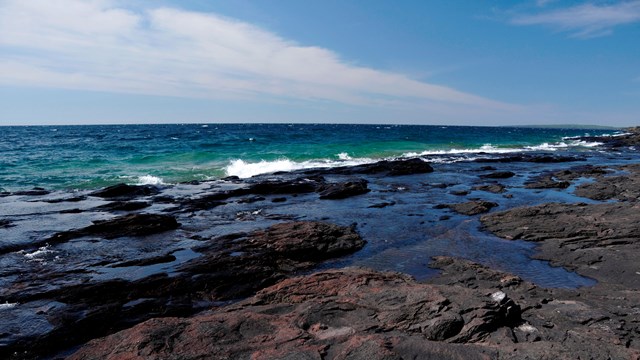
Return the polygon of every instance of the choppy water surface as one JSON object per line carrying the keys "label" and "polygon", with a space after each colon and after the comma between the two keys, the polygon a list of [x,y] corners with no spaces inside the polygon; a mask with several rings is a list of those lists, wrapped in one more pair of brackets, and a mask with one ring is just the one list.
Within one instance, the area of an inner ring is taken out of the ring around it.
{"label": "choppy water surface", "polygon": [[587,134],[615,134],[617,131],[565,129],[540,129],[493,127],[395,126],[369,125],[291,124],[183,124],[176,125],[43,126],[23,127],[3,127],[0,136],[0,190],[13,191],[37,186],[59,189],[90,189],[122,182],[130,183],[169,184],[194,180],[209,180],[231,175],[247,177],[257,174],[306,168],[364,163],[387,158],[422,155],[435,161],[449,161],[476,157],[480,154],[494,154],[525,151],[560,151],[568,149],[590,151],[596,144],[577,141],[568,138]]}

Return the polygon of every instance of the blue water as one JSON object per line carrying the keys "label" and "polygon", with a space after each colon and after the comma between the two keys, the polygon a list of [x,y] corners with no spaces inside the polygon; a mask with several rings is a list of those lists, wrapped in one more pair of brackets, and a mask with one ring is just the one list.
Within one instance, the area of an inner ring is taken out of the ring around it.
{"label": "blue water", "polygon": [[420,155],[435,161],[446,161],[446,155],[457,154],[472,157],[482,153],[494,153],[537,150],[556,151],[567,150],[592,151],[592,145],[564,139],[572,136],[610,134],[616,131],[573,129],[542,129],[495,127],[397,126],[370,125],[291,124],[177,124],[169,125],[48,126],[18,127],[1,127],[0,136],[0,191],[13,191],[37,186],[52,189],[91,189],[119,183],[162,183],[169,184],[194,180],[208,180],[231,175],[246,177],[262,173],[325,166],[349,165],[389,158]]}

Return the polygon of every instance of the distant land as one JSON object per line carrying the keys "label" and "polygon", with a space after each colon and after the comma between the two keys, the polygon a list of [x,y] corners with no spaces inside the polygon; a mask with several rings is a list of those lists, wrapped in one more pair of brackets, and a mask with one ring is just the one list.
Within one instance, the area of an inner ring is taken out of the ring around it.
{"label": "distant land", "polygon": [[627,128],[627,127],[606,126],[596,125],[589,125],[567,124],[555,124],[553,125],[513,125],[508,127],[527,128],[540,128],[563,129],[594,129],[611,130],[615,130]]}

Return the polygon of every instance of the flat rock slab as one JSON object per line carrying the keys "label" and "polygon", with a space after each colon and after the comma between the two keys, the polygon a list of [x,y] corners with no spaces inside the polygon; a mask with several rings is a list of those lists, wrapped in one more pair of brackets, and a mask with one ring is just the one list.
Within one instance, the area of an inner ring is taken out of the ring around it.
{"label": "flat rock slab", "polygon": [[494,358],[495,350],[472,345],[446,344],[427,338],[442,339],[453,337],[462,330],[464,323],[458,307],[445,298],[435,286],[417,283],[407,276],[396,273],[381,273],[359,269],[346,269],[323,272],[284,281],[260,292],[254,297],[235,305],[186,319],[154,319],[122,332],[90,342],[73,355],[69,359],[160,359],[178,356],[182,359],[387,359],[417,358],[486,359]]}
{"label": "flat rock slab", "polygon": [[[467,261],[441,257],[434,263],[445,272],[437,284],[420,283],[405,275],[354,268],[326,271],[286,280],[263,290],[245,301],[188,318],[153,319],[121,332],[89,342],[72,355],[69,359],[203,359],[498,359],[542,359],[605,358],[636,359],[640,353],[635,349],[626,347],[613,327],[620,327],[621,322],[612,321],[602,312],[581,301],[553,299],[553,291],[539,289],[523,280]],[[474,278],[477,288],[461,285],[461,278]],[[523,313],[510,296],[516,297],[527,307]]]}
{"label": "flat rock slab", "polygon": [[584,275],[609,284],[620,284],[632,289],[640,289],[640,277],[637,265],[637,255],[640,250],[640,228],[637,224],[640,220],[640,202],[621,202],[619,203],[587,204],[565,204],[551,203],[538,206],[518,208],[503,212],[494,213],[482,216],[481,221],[486,229],[505,239],[521,239],[541,243],[540,252],[536,257],[548,260],[554,265],[576,270]]}

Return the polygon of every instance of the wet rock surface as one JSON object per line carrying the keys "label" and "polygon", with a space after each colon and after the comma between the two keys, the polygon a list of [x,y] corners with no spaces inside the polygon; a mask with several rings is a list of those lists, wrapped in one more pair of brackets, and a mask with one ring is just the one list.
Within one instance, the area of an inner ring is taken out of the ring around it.
{"label": "wet rock surface", "polygon": [[367,186],[367,181],[363,179],[358,180],[350,181],[342,183],[336,183],[327,185],[320,188],[319,195],[320,199],[342,199],[347,198],[353,196],[364,194],[370,191]]}
{"label": "wet rock surface", "polygon": [[91,193],[88,195],[92,196],[111,199],[131,199],[142,196],[146,196],[156,194],[160,192],[158,188],[154,186],[150,185],[130,185],[122,183],[120,184],[114,185]]}
{"label": "wet rock surface", "polygon": [[[18,354],[15,358],[37,358],[45,351],[60,350],[98,336],[104,335],[154,317],[162,316],[185,316],[214,305],[216,301],[231,300],[246,296],[287,276],[326,259],[350,253],[360,249],[365,243],[353,229],[320,222],[293,222],[277,224],[267,229],[246,234],[233,234],[205,241],[195,249],[203,255],[179,266],[178,273],[153,275],[135,281],[115,280],[87,282],[46,291],[36,288],[26,291],[17,283],[11,288],[3,290],[1,294],[6,301],[41,308],[43,302],[55,304],[44,314],[52,327],[37,336],[17,338],[6,334],[0,340],[3,344],[0,354],[3,358]],[[127,268],[172,262],[176,258],[172,253],[163,256],[112,264],[113,268]],[[24,278],[22,283],[27,284],[46,280],[54,274],[33,274],[31,278]]]}
{"label": "wet rock surface", "polygon": [[[197,358],[208,351],[224,358],[333,358],[392,359],[423,357],[473,359],[638,358],[638,315],[637,222],[638,165],[620,159],[601,166],[568,163],[585,159],[578,155],[518,154],[431,166],[422,159],[388,161],[354,167],[308,170],[243,179],[236,178],[159,187],[120,186],[100,192],[2,193],[0,228],[4,237],[0,259],[0,358],[25,359],[70,356],[74,346],[99,337],[74,355],[79,358]],[[491,172],[516,174],[496,180],[482,176]],[[379,269],[393,269],[415,275],[421,281]],[[532,255],[590,278],[586,278],[535,259]],[[357,268],[326,270],[355,264],[377,269]],[[501,211],[478,216],[496,206]],[[521,240],[504,241],[490,234]],[[318,266],[323,271],[305,276]],[[522,240],[535,242],[536,250]],[[484,265],[460,259],[472,258]],[[565,182],[570,186],[547,186]],[[544,186],[530,187],[537,180]]]}
{"label": "wet rock surface", "polygon": [[413,158],[409,159],[386,160],[373,163],[354,166],[334,168],[330,169],[318,169],[305,171],[306,174],[341,174],[345,175],[366,174],[378,174],[390,176],[398,176],[430,173],[434,171],[431,165],[427,162],[419,158]]}
{"label": "wet rock surface", "polygon": [[444,204],[439,206],[444,208],[448,208],[460,214],[469,215],[475,215],[487,212],[499,205],[494,202],[475,200],[469,202],[453,204]]}
{"label": "wet rock surface", "polygon": [[580,140],[591,142],[596,142],[603,143],[604,146],[616,149],[626,147],[634,147],[640,145],[640,127],[633,127],[625,129],[625,133],[621,135],[615,136],[592,136],[580,137]]}

